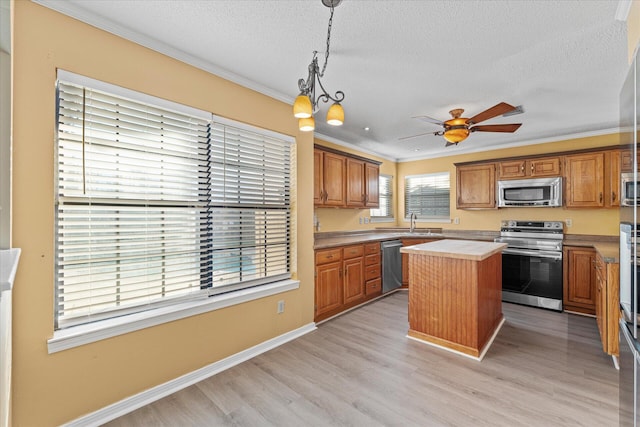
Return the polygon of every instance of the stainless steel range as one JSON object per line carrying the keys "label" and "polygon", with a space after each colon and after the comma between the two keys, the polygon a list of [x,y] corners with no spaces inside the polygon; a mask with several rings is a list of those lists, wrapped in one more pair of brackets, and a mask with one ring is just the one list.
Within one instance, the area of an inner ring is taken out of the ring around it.
{"label": "stainless steel range", "polygon": [[509,244],[503,251],[502,268],[502,277],[503,283],[502,300],[504,301],[562,311],[563,288],[562,259],[563,222],[555,221],[532,221],[504,220],[501,224],[501,236],[493,240]]}

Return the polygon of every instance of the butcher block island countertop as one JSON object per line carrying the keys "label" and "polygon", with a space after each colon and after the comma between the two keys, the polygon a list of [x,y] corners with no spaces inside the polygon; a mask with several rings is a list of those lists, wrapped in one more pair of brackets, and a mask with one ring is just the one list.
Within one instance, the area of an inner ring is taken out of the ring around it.
{"label": "butcher block island countertop", "polygon": [[481,361],[504,322],[501,299],[502,285],[502,251],[507,245],[502,243],[462,240],[445,240],[432,242],[401,248],[401,252],[409,254],[409,330],[407,337],[461,354]]}

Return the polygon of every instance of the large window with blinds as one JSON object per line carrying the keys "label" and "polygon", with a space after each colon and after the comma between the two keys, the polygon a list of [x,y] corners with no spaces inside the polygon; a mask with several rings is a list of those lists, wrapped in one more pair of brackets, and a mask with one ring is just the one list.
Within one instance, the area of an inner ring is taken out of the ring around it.
{"label": "large window with blinds", "polygon": [[[56,275],[56,329],[139,312],[285,279],[290,277],[290,138],[215,117],[208,113],[159,100],[157,106],[146,96],[124,96],[59,77],[57,102]],[[114,91],[132,95],[129,90]]]}
{"label": "large window with blinds", "polygon": [[379,208],[370,210],[371,220],[375,222],[394,221],[393,204],[392,206],[393,198],[393,191],[392,182],[393,178],[391,175],[379,174]]}
{"label": "large window with blinds", "polygon": [[418,219],[427,220],[450,220],[450,180],[448,171],[447,172],[439,173],[405,176],[405,218],[409,218],[412,213],[415,213]]}

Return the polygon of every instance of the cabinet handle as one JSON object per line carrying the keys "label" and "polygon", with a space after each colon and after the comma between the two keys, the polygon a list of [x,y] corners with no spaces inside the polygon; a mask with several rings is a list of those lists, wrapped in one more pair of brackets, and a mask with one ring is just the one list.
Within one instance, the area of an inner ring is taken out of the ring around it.
{"label": "cabinet handle", "polygon": [[326,190],[324,192],[324,202],[326,203],[328,199],[328,194]]}
{"label": "cabinet handle", "polygon": [[616,193],[614,192],[612,192],[612,201],[615,201],[616,199]]}
{"label": "cabinet handle", "polygon": [[524,172],[524,165],[525,164],[521,165],[521,172]]}
{"label": "cabinet handle", "polygon": [[329,255],[328,254],[327,259],[332,259],[333,257],[333,255]]}
{"label": "cabinet handle", "polygon": [[604,202],[603,201],[603,194],[604,193],[600,192],[599,199],[600,203]]}
{"label": "cabinet handle", "polygon": [[535,172],[534,171],[534,165],[532,162],[531,167],[531,173]]}

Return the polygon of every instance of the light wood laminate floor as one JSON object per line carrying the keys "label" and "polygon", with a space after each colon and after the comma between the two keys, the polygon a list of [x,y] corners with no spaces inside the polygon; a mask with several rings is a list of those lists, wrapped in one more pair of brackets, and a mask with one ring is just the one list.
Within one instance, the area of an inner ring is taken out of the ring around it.
{"label": "light wood laminate floor", "polygon": [[618,375],[609,357],[602,352],[595,319],[504,303],[506,322],[482,363],[405,338],[408,329],[406,292],[398,292],[322,324],[313,332],[111,422],[109,426],[441,426],[618,426]]}

